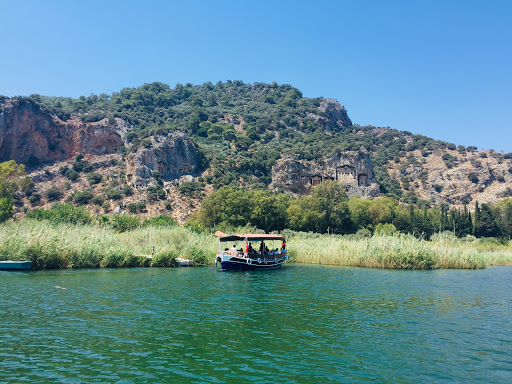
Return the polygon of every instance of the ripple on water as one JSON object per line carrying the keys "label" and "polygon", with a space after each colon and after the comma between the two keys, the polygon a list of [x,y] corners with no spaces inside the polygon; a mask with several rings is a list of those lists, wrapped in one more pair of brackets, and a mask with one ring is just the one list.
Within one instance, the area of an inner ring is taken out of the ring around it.
{"label": "ripple on water", "polygon": [[0,318],[3,329],[0,335],[0,382],[61,382],[65,383],[102,382],[136,383],[151,382],[229,383],[234,382],[282,383],[383,381],[397,383],[424,382],[508,382],[512,380],[512,360],[509,354],[512,337],[509,331],[512,312],[512,301],[509,294],[512,268],[493,268],[481,271],[397,271],[317,266],[286,265],[282,270],[251,273],[219,273],[207,268],[46,271],[26,274],[0,273]]}

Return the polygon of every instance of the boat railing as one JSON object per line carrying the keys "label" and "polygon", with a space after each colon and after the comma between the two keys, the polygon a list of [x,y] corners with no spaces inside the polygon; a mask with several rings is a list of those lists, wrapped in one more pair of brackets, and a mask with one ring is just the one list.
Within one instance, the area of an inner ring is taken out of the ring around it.
{"label": "boat railing", "polygon": [[286,253],[286,249],[285,249],[275,252],[270,252],[268,253],[264,252],[263,255],[258,251],[257,251],[247,254],[244,256],[252,259],[259,259],[257,258],[266,259],[270,259],[279,258],[285,255]]}
{"label": "boat railing", "polygon": [[229,250],[226,250],[222,251],[217,252],[224,255],[236,256],[234,257],[236,257],[240,255],[240,253],[239,251]]}

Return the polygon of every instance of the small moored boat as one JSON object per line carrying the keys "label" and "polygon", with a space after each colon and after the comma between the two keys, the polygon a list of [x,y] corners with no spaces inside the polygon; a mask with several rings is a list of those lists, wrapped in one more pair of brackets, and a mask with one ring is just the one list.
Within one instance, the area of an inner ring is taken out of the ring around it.
{"label": "small moored boat", "polygon": [[15,271],[23,271],[30,270],[32,263],[32,261],[0,261],[0,270]]}
{"label": "small moored boat", "polygon": [[[273,234],[243,234],[227,235],[219,231],[215,233],[219,238],[219,249],[216,256],[215,265],[216,269],[220,263],[221,270],[238,270],[274,269],[280,267],[285,261],[289,259],[286,248],[285,237]],[[225,247],[222,243],[230,243],[234,243],[232,248]],[[253,248],[252,243],[259,243],[259,247]],[[277,241],[279,247],[274,247]],[[236,246],[242,242],[242,246]],[[267,247],[270,243],[271,248]]]}
{"label": "small moored boat", "polygon": [[179,258],[177,258],[175,259],[178,266],[192,266],[194,265],[194,261],[189,259]]}

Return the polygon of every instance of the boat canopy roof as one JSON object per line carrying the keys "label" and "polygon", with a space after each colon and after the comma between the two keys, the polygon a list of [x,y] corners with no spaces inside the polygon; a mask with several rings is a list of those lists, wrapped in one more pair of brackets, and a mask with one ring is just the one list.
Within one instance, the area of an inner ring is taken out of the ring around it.
{"label": "boat canopy roof", "polygon": [[285,240],[284,236],[272,234],[239,234],[227,235],[219,231],[214,234],[219,237],[221,242],[238,241],[254,241],[275,240]]}

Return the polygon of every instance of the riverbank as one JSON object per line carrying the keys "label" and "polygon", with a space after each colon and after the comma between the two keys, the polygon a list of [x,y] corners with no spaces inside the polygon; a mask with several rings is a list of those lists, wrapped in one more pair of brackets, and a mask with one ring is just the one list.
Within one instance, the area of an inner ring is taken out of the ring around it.
{"label": "riverbank", "polygon": [[[194,232],[185,227],[168,227],[148,226],[120,233],[111,228],[94,225],[53,224],[47,221],[25,219],[17,222],[0,225],[0,260],[32,260],[34,269],[71,268],[133,267],[169,267],[175,265],[174,261],[176,257],[191,258],[198,264],[213,264],[217,248],[217,238],[211,234]],[[299,263],[398,269],[426,269],[449,268],[475,269],[498,265],[512,265],[512,246],[488,244],[479,240],[469,242],[458,239],[440,237],[434,241],[423,241],[407,235],[387,236],[375,236],[368,238],[354,238],[338,236],[297,233],[286,231],[288,248],[291,260]],[[152,254],[154,248],[153,259],[148,259],[144,256]]]}

